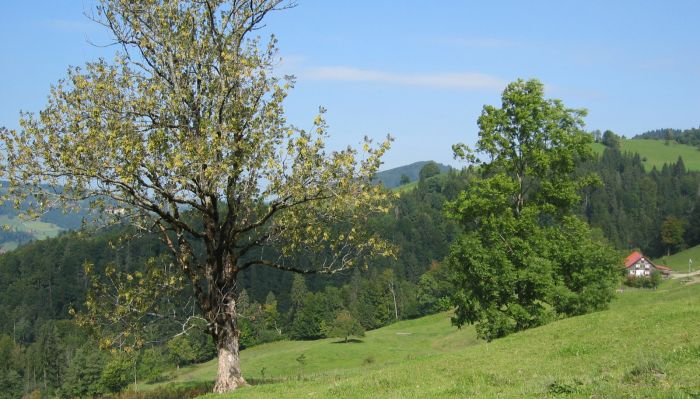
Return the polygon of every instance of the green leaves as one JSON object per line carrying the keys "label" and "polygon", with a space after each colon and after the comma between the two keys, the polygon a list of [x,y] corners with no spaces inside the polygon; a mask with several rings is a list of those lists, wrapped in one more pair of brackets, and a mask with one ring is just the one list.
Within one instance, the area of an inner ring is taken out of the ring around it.
{"label": "green leaves", "polygon": [[[472,149],[462,143],[453,146],[455,157],[478,165],[483,171],[485,176],[502,173],[517,184],[517,190],[509,194],[514,210],[519,213],[526,199],[543,204],[556,201],[564,208],[572,206],[578,201],[576,179],[570,179],[576,162],[593,156],[589,146],[592,138],[583,132],[583,119],[586,110],[568,109],[558,100],[544,99],[544,85],[536,80],[519,80],[508,85],[502,96],[502,107],[485,106],[478,120],[480,130],[476,148]],[[549,188],[541,189],[541,182],[551,182]]]}
{"label": "green leaves", "polygon": [[558,317],[602,309],[612,297],[612,283],[616,280],[617,266],[614,253],[608,244],[593,240],[588,226],[572,215],[573,209],[580,199],[579,191],[599,181],[595,175],[579,176],[575,174],[575,164],[591,156],[589,145],[591,138],[582,131],[584,111],[565,108],[561,101],[544,99],[543,84],[535,80],[525,81],[519,80],[508,85],[502,96],[502,107],[485,106],[478,122],[480,129],[478,142],[474,150],[462,144],[454,145],[455,157],[478,164],[480,174],[460,196],[446,207],[448,215],[463,224],[466,233],[453,246],[448,260],[457,290],[451,299],[457,307],[453,321],[456,325],[475,324],[480,337],[490,340],[517,331],[541,325]]}
{"label": "green leaves", "polygon": [[159,233],[172,261],[152,260],[143,276],[107,268],[102,279],[94,276],[81,323],[102,334],[104,347],[137,348],[145,344],[142,326],[155,318],[185,316],[185,329],[195,302],[180,310],[167,298],[191,291],[220,350],[235,356],[220,376],[217,390],[230,390],[243,380],[238,363],[238,334],[236,304],[236,276],[246,268],[262,266],[303,273],[333,273],[356,266],[366,266],[373,256],[393,256],[393,246],[364,227],[371,214],[388,212],[391,194],[370,183],[393,139],[375,143],[366,138],[361,151],[350,148],[336,151],[325,149],[329,131],[321,110],[308,131],[288,125],[282,104],[295,78],[274,76],[278,58],[275,37],[264,43],[250,36],[268,13],[290,6],[280,0],[223,1],[102,0],[97,8],[99,22],[109,28],[121,50],[111,62],[102,59],[68,71],[67,77],[52,87],[47,107],[37,115],[24,114],[19,131],[3,132],[0,145],[7,156],[0,173],[10,181],[10,188],[0,199],[33,200],[29,212],[34,215],[56,206],[67,208],[87,199],[99,212],[114,207],[119,211],[110,213],[113,222],[126,222],[146,231]]}
{"label": "green leaves", "polygon": [[343,310],[338,312],[335,319],[328,325],[323,324],[322,331],[326,337],[332,337],[343,338],[345,342],[348,342],[348,336],[354,336],[363,337],[365,334],[364,328],[347,310]]}

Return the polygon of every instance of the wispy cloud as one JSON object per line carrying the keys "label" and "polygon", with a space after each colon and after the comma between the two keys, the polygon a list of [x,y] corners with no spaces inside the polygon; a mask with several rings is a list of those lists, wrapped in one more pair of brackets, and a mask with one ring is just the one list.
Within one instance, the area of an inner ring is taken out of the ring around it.
{"label": "wispy cloud", "polygon": [[505,80],[486,74],[472,72],[450,73],[399,73],[355,68],[344,66],[334,66],[332,67],[320,67],[307,69],[300,74],[300,79],[358,82],[371,82],[409,86],[413,86],[445,89],[472,90],[482,90],[501,89],[507,84]]}

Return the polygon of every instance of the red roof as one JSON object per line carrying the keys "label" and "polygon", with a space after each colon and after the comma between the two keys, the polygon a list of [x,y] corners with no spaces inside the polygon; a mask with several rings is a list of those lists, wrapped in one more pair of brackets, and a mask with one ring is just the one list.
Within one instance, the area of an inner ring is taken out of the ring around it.
{"label": "red roof", "polygon": [[[633,251],[629,256],[625,258],[625,268],[629,268],[639,261],[641,259],[645,257],[638,251]],[[646,260],[655,268],[663,272],[671,272],[671,269],[668,267],[660,265],[653,264],[649,259]]]}
{"label": "red roof", "polygon": [[628,268],[630,267],[640,260],[643,256],[640,252],[636,251],[634,251],[626,258],[625,259],[625,267]]}

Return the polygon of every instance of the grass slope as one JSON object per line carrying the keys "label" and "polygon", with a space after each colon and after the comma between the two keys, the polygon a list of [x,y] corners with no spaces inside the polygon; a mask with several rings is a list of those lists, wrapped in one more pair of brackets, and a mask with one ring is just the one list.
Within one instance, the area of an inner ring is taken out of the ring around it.
{"label": "grass slope", "polygon": [[418,181],[412,181],[412,182],[392,188],[391,190],[397,192],[402,193],[410,191],[414,189],[418,186]]}
{"label": "grass slope", "polygon": [[[675,163],[680,155],[683,160],[685,165],[688,170],[700,171],[700,152],[697,148],[687,145],[679,144],[675,142],[670,142],[667,146],[665,141],[661,140],[641,139],[621,139],[621,152],[638,153],[642,159],[646,171],[650,171],[654,165],[660,170],[664,163],[668,164]],[[593,146],[595,153],[602,154],[604,147],[602,144],[595,143]]]}
{"label": "grass slope", "polygon": [[[54,224],[35,220],[27,221],[23,221],[16,217],[9,217],[6,215],[0,215],[0,226],[7,226],[11,229],[28,233],[36,239],[43,239],[57,236],[59,232],[63,230],[62,228]],[[7,250],[11,250],[17,247],[17,242],[6,242],[4,243],[0,243],[0,248]]]}
{"label": "grass slope", "polygon": [[[418,187],[419,180],[415,180],[403,185],[400,185],[391,189],[393,192],[403,193],[411,191]],[[430,177],[426,179],[426,182],[445,180],[448,176],[447,172],[441,172],[441,173]]]}
{"label": "grass slope", "polygon": [[[533,397],[700,397],[700,328],[700,284],[684,286],[675,280],[666,282],[660,290],[629,290],[619,294],[609,310],[563,320],[488,343],[475,340],[473,327],[458,330],[450,326],[447,313],[400,323],[371,332],[358,343],[336,344],[334,340],[275,343],[248,349],[241,353],[246,377],[253,385],[224,396],[208,395],[202,398],[296,398],[301,397],[332,398]],[[212,380],[215,373],[215,363],[181,369],[172,384],[198,380]],[[305,365],[296,360],[303,354]]]}
{"label": "grass slope", "polygon": [[[476,339],[473,329],[467,328],[459,330],[450,326],[449,314],[444,313],[413,320],[402,321],[380,329],[367,332],[365,337],[343,344],[337,339],[325,339],[313,341],[284,341],[256,346],[242,351],[241,356],[246,379],[251,382],[258,382],[264,379],[270,381],[282,381],[313,378],[318,379],[357,375],[368,370],[378,370],[410,360],[423,359],[450,352],[455,349],[484,343]],[[209,381],[214,380],[217,365],[215,360],[203,364],[184,368],[176,372],[173,379],[165,383],[143,386],[139,389],[154,389],[165,385]]]}
{"label": "grass slope", "polygon": [[700,269],[700,245],[697,246],[693,247],[669,256],[665,256],[655,260],[654,262],[670,267],[675,271],[683,273],[688,273],[688,262],[691,258],[693,262],[691,265],[691,272]]}
{"label": "grass slope", "polygon": [[[378,172],[375,177],[379,181],[387,188],[391,189],[399,186],[401,176],[405,174],[412,181],[418,180],[420,171],[425,165],[432,161],[421,161],[410,164]],[[437,164],[441,172],[447,172],[450,168],[449,166],[438,163]]]}

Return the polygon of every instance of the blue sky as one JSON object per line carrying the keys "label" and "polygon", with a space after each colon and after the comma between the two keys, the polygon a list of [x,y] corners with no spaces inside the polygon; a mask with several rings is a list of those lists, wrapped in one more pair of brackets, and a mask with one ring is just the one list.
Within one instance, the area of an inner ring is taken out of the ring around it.
{"label": "blue sky", "polygon": [[[609,129],[629,137],[640,132],[663,127],[686,128],[700,126],[700,32],[697,28],[700,1],[588,1],[584,2],[556,1],[360,1],[298,0],[298,7],[271,15],[261,35],[277,34],[282,61],[278,68],[281,73],[297,75],[297,83],[286,104],[288,119],[299,127],[309,127],[320,104],[327,108],[331,132],[330,147],[357,145],[365,135],[379,139],[390,133],[397,139],[385,160],[386,168],[429,159],[456,165],[449,146],[457,142],[474,143],[477,136],[476,120],[484,104],[498,104],[500,94],[507,82],[520,78],[537,78],[545,83],[548,96],[562,99],[567,106],[588,108],[587,127],[591,129]],[[82,15],[94,4],[93,0],[5,1],[0,6],[0,54],[0,125],[17,128],[19,110],[40,111],[51,85],[64,75],[68,65],[80,65],[99,56],[111,57],[114,48],[93,47],[91,43],[108,44],[108,33]]]}

